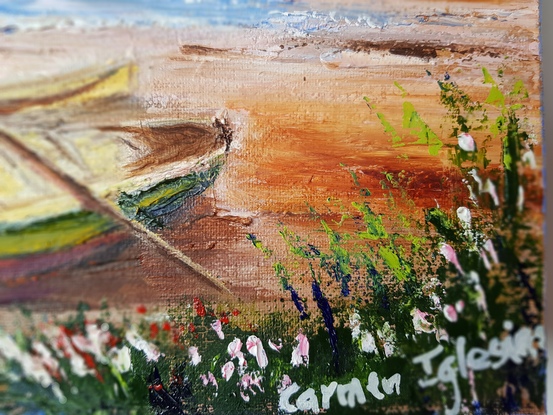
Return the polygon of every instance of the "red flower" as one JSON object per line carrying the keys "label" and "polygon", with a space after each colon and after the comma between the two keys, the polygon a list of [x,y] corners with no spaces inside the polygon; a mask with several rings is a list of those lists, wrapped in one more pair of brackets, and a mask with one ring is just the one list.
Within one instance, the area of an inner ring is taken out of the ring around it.
{"label": "red flower", "polygon": [[238,316],[240,313],[241,312],[237,309],[235,309],[232,311],[232,315],[234,316]]}
{"label": "red flower", "polygon": [[195,297],[193,300],[194,310],[195,308],[196,314],[200,317],[205,317],[206,313],[206,311],[205,307],[202,302],[198,297]]}
{"label": "red flower", "polygon": [[220,319],[221,323],[224,324],[229,324],[229,319],[227,314],[226,313],[222,313],[222,315]]}
{"label": "red flower", "polygon": [[139,305],[136,309],[137,313],[141,314],[145,314],[147,310],[145,306],[143,305]]}
{"label": "red flower", "polygon": [[85,362],[85,363],[89,368],[94,370],[95,372],[95,376],[102,384],[104,381],[102,376],[100,373],[97,368],[96,363],[93,356],[81,350],[72,343],[72,345],[75,351],[82,357]]}
{"label": "red flower", "polygon": [[150,338],[154,339],[158,334],[159,332],[159,326],[156,324],[158,323],[151,323],[150,328]]}
{"label": "red flower", "polygon": [[83,352],[78,353],[81,355],[85,362],[88,367],[92,369],[96,369],[96,364],[93,357],[90,354]]}
{"label": "red flower", "polygon": [[171,327],[170,323],[166,321],[166,322],[163,323],[162,328],[163,331],[171,331]]}
{"label": "red flower", "polygon": [[120,343],[121,339],[110,334],[108,342],[108,346],[109,344],[110,348],[112,348],[116,346]]}
{"label": "red flower", "polygon": [[191,333],[195,332],[196,329],[194,324],[192,323],[190,323],[188,327],[188,331]]}
{"label": "red flower", "polygon": [[60,325],[60,329],[65,335],[69,337],[73,335],[75,333],[72,330],[67,327],[63,325]]}

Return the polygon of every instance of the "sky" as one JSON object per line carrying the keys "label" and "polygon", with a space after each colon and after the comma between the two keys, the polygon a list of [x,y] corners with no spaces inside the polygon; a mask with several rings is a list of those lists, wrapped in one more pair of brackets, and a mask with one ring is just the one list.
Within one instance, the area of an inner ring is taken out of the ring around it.
{"label": "sky", "polygon": [[347,19],[348,21],[373,26],[381,26],[386,23],[386,16],[368,12],[366,7],[362,10],[340,7],[336,10],[313,10],[308,0],[109,0],[0,0],[0,16],[3,24],[19,24],[25,20],[48,17],[68,17],[78,19],[92,25],[123,21],[135,24],[162,24],[176,25],[196,24],[262,26],[270,25],[275,20],[281,24],[283,18],[293,26],[306,19],[333,20]]}

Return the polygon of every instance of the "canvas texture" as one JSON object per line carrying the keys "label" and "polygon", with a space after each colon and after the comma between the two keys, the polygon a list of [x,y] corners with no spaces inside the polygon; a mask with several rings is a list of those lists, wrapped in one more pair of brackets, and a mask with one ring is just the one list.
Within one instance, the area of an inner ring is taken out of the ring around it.
{"label": "canvas texture", "polygon": [[539,15],[538,0],[365,1],[293,0],[162,0],[154,1],[32,0],[0,4],[0,414],[396,414],[545,414],[544,247],[544,204]]}

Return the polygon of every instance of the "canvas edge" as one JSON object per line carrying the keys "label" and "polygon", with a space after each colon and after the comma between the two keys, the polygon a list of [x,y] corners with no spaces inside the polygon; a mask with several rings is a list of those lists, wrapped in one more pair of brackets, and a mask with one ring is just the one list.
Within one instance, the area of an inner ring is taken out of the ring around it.
{"label": "canvas edge", "polygon": [[[553,168],[545,167],[545,181],[546,197],[544,201],[544,207],[546,216],[545,227],[545,248],[544,252],[545,258],[545,288],[544,292],[545,308],[545,323],[547,335],[547,345],[548,357],[547,368],[546,407],[547,413],[553,414],[553,358],[553,307],[549,298],[553,287],[553,255],[547,255],[553,245],[553,212],[551,208],[553,201],[553,189],[550,185],[553,181]],[[543,141],[546,161],[543,166],[552,166],[553,160],[553,153],[551,141],[546,138],[553,135],[553,43],[549,41],[553,38],[553,27],[550,23],[553,19],[553,2],[549,0],[540,0],[540,17],[542,65],[543,99]]]}

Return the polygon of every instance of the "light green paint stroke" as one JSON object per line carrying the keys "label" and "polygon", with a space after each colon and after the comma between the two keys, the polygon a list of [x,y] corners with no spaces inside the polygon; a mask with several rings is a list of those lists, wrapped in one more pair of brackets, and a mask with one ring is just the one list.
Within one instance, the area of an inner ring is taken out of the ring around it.
{"label": "light green paint stroke", "polygon": [[415,253],[419,252],[422,248],[424,243],[425,244],[428,240],[428,239],[424,237],[418,237],[410,234],[406,234],[405,239],[410,242],[411,242],[412,246],[412,252]]}
{"label": "light green paint stroke", "polygon": [[333,221],[337,226],[342,226],[345,222],[347,220],[352,218],[352,216],[348,214],[342,214],[339,222]]}
{"label": "light green paint stroke", "polygon": [[366,231],[360,232],[357,233],[357,236],[363,239],[375,240],[384,239],[388,239],[388,234],[382,222],[382,217],[379,215],[375,215],[366,203],[352,202],[352,206],[356,209],[363,214],[363,220],[366,226]]}
{"label": "light green paint stroke", "polygon": [[402,97],[408,96],[406,95],[408,94],[407,92],[397,81],[394,81],[394,85],[402,92]]}
{"label": "light green paint stroke", "polygon": [[377,117],[378,117],[381,123],[384,128],[384,132],[392,137],[392,146],[395,147],[400,147],[405,145],[405,143],[402,143],[402,137],[398,134],[396,130],[386,118],[384,114],[380,113],[377,113]]}
{"label": "light green paint stroke", "polygon": [[493,135],[497,137],[500,134],[506,131],[506,126],[507,120],[504,115],[499,115],[496,119],[494,123],[490,125],[490,131]]}
{"label": "light green paint stroke", "polygon": [[487,69],[483,66],[482,70],[484,77],[484,84],[491,84],[492,86],[489,93],[487,98],[484,102],[492,105],[496,105],[502,109],[505,105],[505,96],[500,90],[497,84]]}
{"label": "light green paint stroke", "polygon": [[331,229],[325,221],[321,219],[321,224],[325,232],[328,236],[330,248],[334,255],[334,256],[339,262],[340,269],[344,275],[351,275],[352,271],[349,265],[350,261],[350,255],[347,249],[340,245],[341,238],[339,234]]}
{"label": "light green paint stroke", "polygon": [[275,274],[279,280],[281,284],[282,289],[285,290],[288,285],[288,277],[286,269],[283,264],[279,261],[273,263],[273,268],[275,272]]}
{"label": "light green paint stroke", "polygon": [[379,254],[382,258],[387,266],[394,274],[399,281],[403,281],[409,278],[411,270],[407,264],[403,264],[400,258],[397,254],[397,249],[391,244],[387,246],[381,246],[379,249]]}
{"label": "light green paint stroke", "polygon": [[[519,80],[514,84],[513,89],[510,95],[515,96],[521,96],[524,98],[528,98],[529,96],[528,90],[526,89],[522,80]],[[511,107],[511,109],[516,109],[512,107]]]}
{"label": "light green paint stroke", "polygon": [[288,228],[284,227],[279,233],[288,247],[290,251],[293,255],[308,259],[313,257],[313,254],[309,252],[308,248],[300,246],[300,238],[288,229]]}
{"label": "light green paint stroke", "polygon": [[504,107],[505,105],[505,98],[504,94],[500,91],[498,86],[497,85],[493,85],[485,101],[485,102],[489,104],[496,105],[499,107]]}
{"label": "light green paint stroke", "polygon": [[[513,162],[511,154],[507,152],[505,152],[503,156],[503,163],[506,170],[511,171]],[[504,142],[504,146],[506,149],[509,145],[509,141],[508,137],[505,137],[503,141]]]}
{"label": "light green paint stroke", "polygon": [[263,244],[261,240],[258,239],[255,235],[251,234],[247,234],[246,239],[252,242],[253,246],[264,254],[265,258],[269,258],[273,254],[272,250],[268,248]]}
{"label": "light green paint stroke", "polygon": [[418,140],[411,144],[424,144],[428,145],[428,150],[430,155],[437,156],[442,146],[443,148],[443,143],[428,125],[415,110],[414,105],[411,103],[406,101],[403,105],[403,127],[409,129],[410,129],[411,134],[418,136]]}
{"label": "light green paint stroke", "polygon": [[493,78],[487,69],[488,68],[483,67],[482,70],[484,76],[484,80],[483,83],[486,84],[495,84],[495,82]]}

